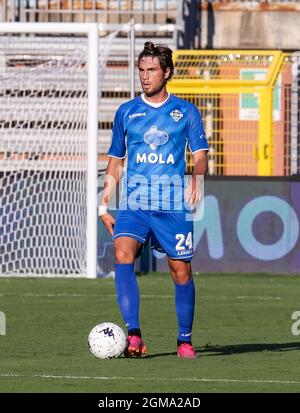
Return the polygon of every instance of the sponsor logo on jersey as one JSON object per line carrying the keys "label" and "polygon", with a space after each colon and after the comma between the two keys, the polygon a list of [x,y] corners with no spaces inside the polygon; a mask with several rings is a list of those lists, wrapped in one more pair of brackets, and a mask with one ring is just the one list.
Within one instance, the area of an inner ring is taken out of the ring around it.
{"label": "sponsor logo on jersey", "polygon": [[144,163],[157,164],[155,163],[162,164],[173,164],[175,163],[174,158],[172,154],[170,154],[166,157],[164,157],[162,153],[156,154],[158,153],[152,152],[148,154],[144,153],[137,153],[136,160],[137,163]]}
{"label": "sponsor logo on jersey", "polygon": [[148,145],[149,143],[151,150],[156,150],[157,146],[166,144],[169,138],[169,136],[167,132],[158,130],[157,126],[153,125],[144,135],[144,140]]}
{"label": "sponsor logo on jersey", "polygon": [[[144,141],[149,145],[152,150],[156,150],[157,146],[166,144],[169,139],[169,135],[167,132],[159,130],[155,124],[144,134]],[[150,152],[152,153],[136,153],[136,163],[164,164],[175,164],[174,158],[172,154],[166,155],[161,154],[163,153]]]}
{"label": "sponsor logo on jersey", "polygon": [[142,117],[146,116],[146,113],[144,112],[142,113],[134,113],[129,115],[129,119],[137,118],[138,117]]}
{"label": "sponsor logo on jersey", "polygon": [[176,109],[170,113],[170,115],[173,119],[176,123],[177,122],[183,117],[183,113]]}

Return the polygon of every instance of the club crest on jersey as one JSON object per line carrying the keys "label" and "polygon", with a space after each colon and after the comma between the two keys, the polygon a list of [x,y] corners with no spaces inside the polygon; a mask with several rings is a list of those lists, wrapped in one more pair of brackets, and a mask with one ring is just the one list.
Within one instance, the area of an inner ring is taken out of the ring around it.
{"label": "club crest on jersey", "polygon": [[170,113],[170,115],[173,119],[176,123],[177,122],[183,117],[183,113],[176,109],[174,110]]}
{"label": "club crest on jersey", "polygon": [[148,145],[149,143],[151,150],[156,150],[157,146],[166,144],[168,142],[169,136],[167,132],[158,130],[157,126],[153,125],[144,135],[144,140]]}

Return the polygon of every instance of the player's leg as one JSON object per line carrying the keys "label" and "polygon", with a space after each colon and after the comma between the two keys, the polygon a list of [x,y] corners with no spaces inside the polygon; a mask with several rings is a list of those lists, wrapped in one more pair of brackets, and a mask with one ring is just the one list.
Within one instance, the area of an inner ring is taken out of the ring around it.
{"label": "player's leg", "polygon": [[154,213],[152,217],[152,229],[158,242],[167,255],[171,275],[173,279],[175,287],[175,299],[176,313],[178,324],[178,338],[177,345],[179,357],[190,358],[196,357],[196,353],[191,343],[195,301],[195,289],[191,267],[191,261],[193,254],[193,223],[186,220],[186,215],[184,211],[181,212],[174,212]]}
{"label": "player's leg", "polygon": [[118,304],[125,323],[128,330],[135,330],[140,329],[139,318],[139,290],[134,269],[134,264],[136,255],[141,244],[135,239],[128,237],[122,237],[114,239],[115,261],[115,282]]}
{"label": "player's leg", "polygon": [[139,318],[139,290],[134,269],[134,264],[138,251],[142,244],[133,238],[127,237],[120,237],[115,239],[114,244],[116,265],[115,263],[115,282],[118,304],[124,321],[128,331],[128,344],[124,355],[128,357],[139,356],[148,352],[141,338],[141,334]]}
{"label": "player's leg", "polygon": [[147,350],[141,338],[141,334],[139,318],[139,290],[134,269],[135,260],[142,245],[147,238],[147,226],[143,225],[141,217],[137,211],[122,211],[118,214],[114,230],[115,269],[115,282],[118,304],[124,321],[128,331],[128,344],[125,355],[129,357],[143,355]]}
{"label": "player's leg", "polygon": [[177,348],[178,356],[184,358],[196,358],[196,353],[192,345],[192,329],[194,316],[195,300],[195,290],[194,281],[192,276],[191,263],[180,260],[174,260],[168,257],[168,260],[170,271],[175,287],[175,306],[178,325]]}

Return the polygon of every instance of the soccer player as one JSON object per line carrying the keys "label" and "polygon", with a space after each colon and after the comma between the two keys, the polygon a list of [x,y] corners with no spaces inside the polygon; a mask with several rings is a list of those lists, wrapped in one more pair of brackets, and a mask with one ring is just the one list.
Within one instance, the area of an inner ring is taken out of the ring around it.
{"label": "soccer player", "polygon": [[[111,178],[105,183],[103,196],[99,210],[99,215],[106,228],[113,237],[115,256],[115,282],[118,304],[128,331],[128,345],[124,355],[128,357],[137,357],[147,353],[147,348],[142,339],[139,317],[139,289],[134,270],[134,263],[140,252],[142,246],[150,239],[153,247],[167,254],[170,271],[175,287],[175,305],[178,324],[177,353],[180,358],[196,358],[196,352],[192,344],[192,329],[195,301],[195,290],[191,267],[191,261],[193,254],[193,222],[187,218],[192,207],[197,204],[201,196],[199,182],[207,172],[207,156],[208,146],[199,111],[193,104],[168,93],[166,87],[174,72],[171,49],[160,45],[156,46],[151,42],[146,42],[138,58],[139,76],[143,91],[141,95],[120,106],[116,113],[113,126],[112,143],[108,153],[110,157],[105,175]],[[123,193],[116,221],[108,211],[108,206],[120,177],[125,158],[127,162],[126,171],[123,182]],[[186,167],[185,152],[188,144],[193,155],[194,167],[191,181],[186,186],[184,177]]]}

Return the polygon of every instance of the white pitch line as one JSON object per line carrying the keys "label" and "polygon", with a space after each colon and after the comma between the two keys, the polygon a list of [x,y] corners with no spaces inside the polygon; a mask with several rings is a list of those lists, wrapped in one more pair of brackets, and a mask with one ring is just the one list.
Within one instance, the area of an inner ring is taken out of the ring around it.
{"label": "white pitch line", "polygon": [[[236,379],[214,378],[172,378],[150,377],[143,377],[142,380],[145,381],[166,381],[185,382],[183,381],[192,382],[209,382],[232,383],[237,383],[270,384],[300,384],[300,381],[290,380],[272,380],[250,379]],[[61,379],[66,380],[70,379],[75,380],[101,380],[106,381],[113,380],[117,381],[128,380],[136,381],[136,377],[128,377],[106,376],[84,376],[58,375],[42,374],[28,375],[16,374],[10,373],[12,374],[0,374],[0,378],[3,377],[3,378],[10,377],[10,378],[17,377],[24,377],[47,379]]]}
{"label": "white pitch line", "polygon": [[[61,297],[99,297],[103,296],[108,297],[116,297],[116,294],[103,294],[99,293],[99,294],[96,293],[92,294],[72,293],[58,293],[54,294],[50,293],[41,293],[43,294],[31,293],[28,292],[21,295],[31,297],[54,297],[52,298]],[[166,295],[146,294],[140,294],[140,297],[145,298],[174,298],[174,295]],[[0,296],[9,296],[12,294],[1,294]]]}
{"label": "white pitch line", "polygon": [[[110,294],[92,293],[88,294],[78,293],[40,293],[42,294],[27,292],[20,295],[31,297],[46,297],[50,298],[63,297],[99,297],[103,296],[108,297],[116,297],[116,294]],[[212,296],[208,295],[203,297],[203,299],[211,299],[209,298],[217,299],[228,299],[245,300],[249,299],[254,300],[282,300],[282,297],[278,296],[237,296],[233,297],[227,296]],[[140,294],[140,298],[174,298],[174,295],[170,295],[166,294],[165,295],[149,294]],[[2,293],[4,294],[0,294],[1,297],[10,296],[15,294],[8,294]]]}
{"label": "white pitch line", "polygon": [[234,298],[239,299],[247,299],[264,300],[280,300],[283,298],[279,296],[248,296],[237,296]]}

